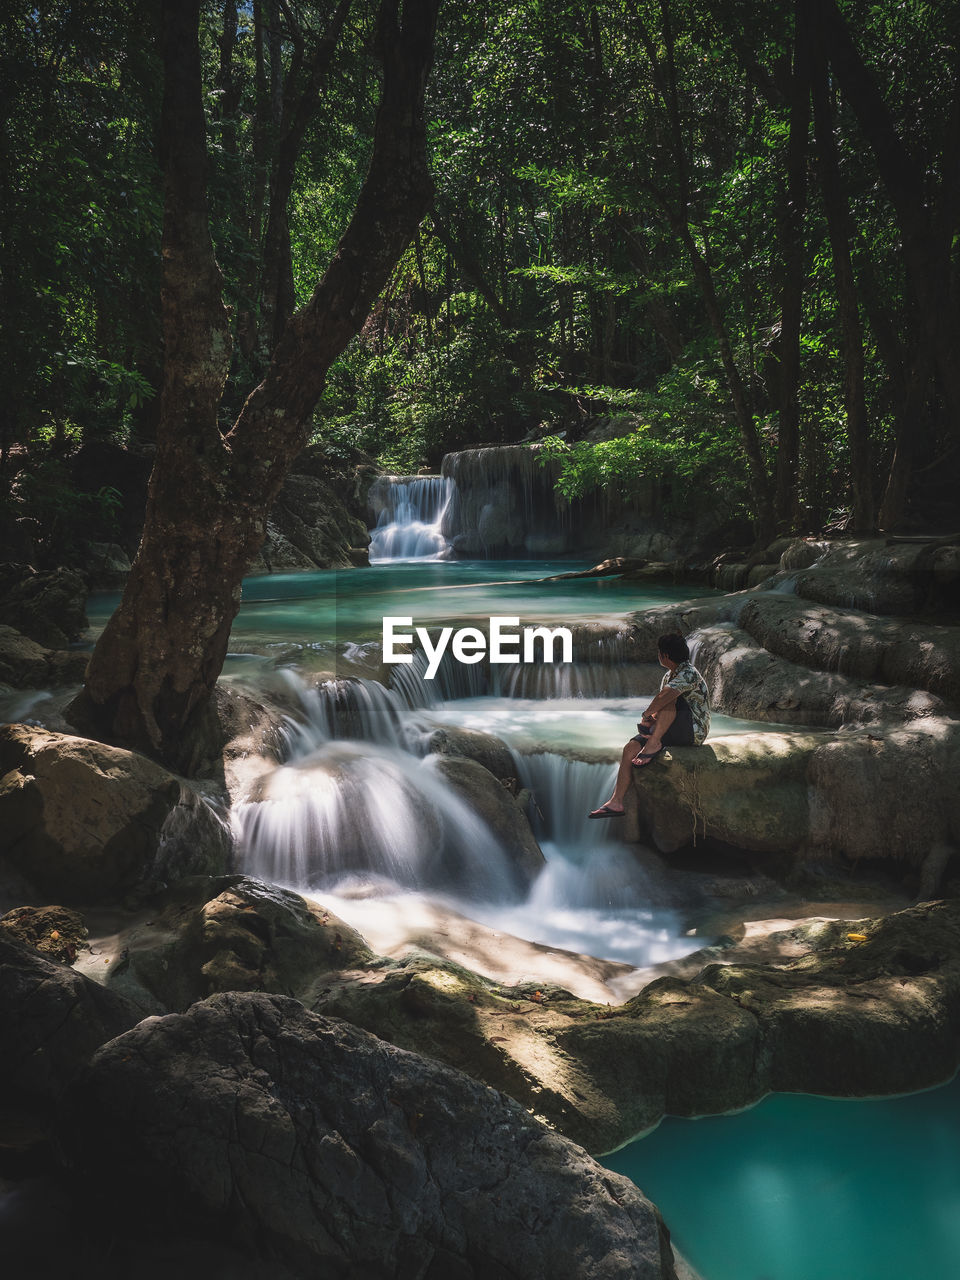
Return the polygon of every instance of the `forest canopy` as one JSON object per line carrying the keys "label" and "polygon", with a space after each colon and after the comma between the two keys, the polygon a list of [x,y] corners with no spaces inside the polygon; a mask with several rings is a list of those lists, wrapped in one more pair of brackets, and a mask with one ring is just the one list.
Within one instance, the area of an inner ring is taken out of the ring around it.
{"label": "forest canopy", "polygon": [[[960,57],[955,6],[823,0],[747,4],[739,0],[532,0],[442,8],[425,111],[434,200],[358,333],[329,368],[310,429],[333,455],[361,448],[389,469],[435,468],[448,449],[540,438],[566,464],[560,483],[568,494],[662,474],[683,503],[704,484],[720,490],[763,531],[893,528],[951,511],[960,467],[960,294],[956,285],[960,190]],[[55,538],[108,535],[115,496],[107,486],[79,490],[65,479],[70,457],[96,440],[149,447],[156,433],[163,359],[160,295],[163,176],[158,148],[163,84],[159,6],[146,0],[102,0],[96,4],[5,5],[0,172],[0,350],[8,379],[0,426],[7,519],[28,507]],[[381,79],[376,4],[229,0],[200,7],[211,231],[234,348],[219,418],[228,431],[292,314],[308,300],[349,221],[370,158]],[[612,419],[611,441],[590,445],[581,438],[598,417]]]}

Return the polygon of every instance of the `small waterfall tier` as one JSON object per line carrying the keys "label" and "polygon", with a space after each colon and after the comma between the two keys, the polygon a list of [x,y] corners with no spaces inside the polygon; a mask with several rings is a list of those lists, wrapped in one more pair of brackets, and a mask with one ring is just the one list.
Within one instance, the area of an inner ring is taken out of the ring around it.
{"label": "small waterfall tier", "polygon": [[441,476],[381,476],[371,486],[367,500],[377,523],[372,530],[369,552],[371,561],[408,560],[435,560],[448,558],[451,549],[441,529],[454,488],[452,480]]}
{"label": "small waterfall tier", "polygon": [[542,557],[609,546],[609,526],[616,520],[647,521],[652,529],[660,524],[658,488],[653,478],[637,482],[630,498],[623,498],[608,485],[572,502],[564,498],[555,489],[562,468],[558,459],[545,459],[538,444],[483,447],[446,454],[440,472],[455,484],[455,492],[443,519],[443,530],[458,556]]}

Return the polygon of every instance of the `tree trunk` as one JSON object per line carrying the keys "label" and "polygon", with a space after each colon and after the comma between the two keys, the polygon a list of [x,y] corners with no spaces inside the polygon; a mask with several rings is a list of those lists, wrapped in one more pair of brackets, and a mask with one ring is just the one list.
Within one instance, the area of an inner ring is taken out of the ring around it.
{"label": "tree trunk", "polygon": [[807,163],[810,110],[810,37],[806,0],[797,0],[795,7],[794,58],[790,84],[786,206],[782,215],[780,233],[782,268],[780,354],[778,378],[779,420],[778,446],[776,463],[775,502],[778,526],[782,532],[795,531],[799,524],[798,478],[800,433],[799,425],[800,336],[805,265],[804,231],[807,195]]}
{"label": "tree trunk", "polygon": [[709,323],[717,341],[748,466],[748,481],[754,506],[758,542],[767,543],[773,535],[775,527],[773,497],[760,437],[753,414],[750,398],[734,356],[709,262],[694,238],[690,220],[690,181],[686,148],[681,125],[669,0],[660,0],[666,56],[662,63],[643,22],[638,20],[638,28],[652,68],[655,83],[663,101],[669,124],[677,186],[676,205],[668,200],[648,181],[644,183],[662,206],[672,229],[683,245],[702,296]]}
{"label": "tree trunk", "polygon": [[[268,180],[269,99],[266,67],[262,0],[252,0],[254,32],[254,71],[255,107],[252,129],[252,175],[247,217],[247,241],[252,246],[260,246]],[[259,260],[255,252],[250,252],[241,270],[239,293],[241,300],[237,325],[237,345],[244,359],[252,366],[256,358],[258,336],[257,301],[259,277]]]}
{"label": "tree trunk", "polygon": [[818,48],[812,90],[819,174],[828,228],[841,324],[841,337],[844,367],[844,398],[850,457],[853,529],[863,532],[872,531],[875,526],[872,471],[864,383],[863,333],[850,248],[850,222],[841,183],[834,129],[828,96],[826,60]]}
{"label": "tree trunk", "polygon": [[289,466],[306,441],[310,419],[330,364],[357,332],[428,207],[432,190],[426,159],[423,100],[439,0],[404,0],[383,0],[379,20],[379,52],[383,66],[383,89],[375,128],[373,156],[350,223],[309,303],[290,319],[263,382],[250,394],[233,429],[222,436],[216,417],[230,350],[206,214],[205,151],[198,42],[198,0],[168,0],[165,12],[163,137],[178,144],[166,148],[167,193],[164,232],[164,328],[167,345],[160,433],[140,549],[120,605],[100,639],[89,664],[85,689],[70,707],[71,723],[147,752],[186,772],[198,768],[208,741],[211,696],[225,656],[231,624],[239,606],[242,576],[263,539],[267,512]]}
{"label": "tree trunk", "polygon": [[960,340],[960,319],[949,287],[953,276],[951,257],[958,213],[957,130],[960,125],[960,84],[955,83],[943,160],[943,181],[939,196],[939,208],[931,209],[924,202],[926,158],[917,159],[902,142],[883,97],[855,46],[845,22],[833,0],[818,0],[821,32],[832,69],[843,94],[856,115],[861,130],[872,149],[901,232],[907,275],[927,343],[933,354],[945,404],[947,433],[955,439],[960,435],[960,362],[956,359]]}
{"label": "tree trunk", "polygon": [[296,33],[296,48],[282,89],[281,110],[270,182],[270,198],[263,254],[261,293],[261,345],[266,358],[278,342],[295,306],[295,294],[289,221],[289,204],[297,163],[307,129],[315,114],[321,85],[332,62],[352,1],[341,0],[325,32],[319,40],[307,67],[302,33]]}

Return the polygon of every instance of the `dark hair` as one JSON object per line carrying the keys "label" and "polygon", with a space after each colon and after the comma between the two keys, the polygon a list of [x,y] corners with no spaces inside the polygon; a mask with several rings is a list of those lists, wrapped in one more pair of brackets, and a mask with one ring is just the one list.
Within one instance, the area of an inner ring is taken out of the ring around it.
{"label": "dark hair", "polygon": [[678,633],[671,633],[660,636],[658,640],[658,652],[663,654],[676,664],[688,659],[690,655],[686,639]]}

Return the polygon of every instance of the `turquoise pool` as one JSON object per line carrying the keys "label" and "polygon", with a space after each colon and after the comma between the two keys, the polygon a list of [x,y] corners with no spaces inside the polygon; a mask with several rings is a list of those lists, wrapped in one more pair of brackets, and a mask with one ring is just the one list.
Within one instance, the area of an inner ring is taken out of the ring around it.
{"label": "turquoise pool", "polygon": [[705,1280],[950,1280],[960,1274],[960,1077],[950,1084],[918,1095],[867,1101],[834,1100],[804,1095],[773,1095],[742,1114],[688,1120],[668,1117],[654,1132],[607,1157],[602,1163],[630,1177],[659,1207],[678,1247]]}

